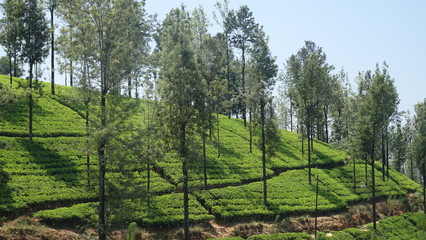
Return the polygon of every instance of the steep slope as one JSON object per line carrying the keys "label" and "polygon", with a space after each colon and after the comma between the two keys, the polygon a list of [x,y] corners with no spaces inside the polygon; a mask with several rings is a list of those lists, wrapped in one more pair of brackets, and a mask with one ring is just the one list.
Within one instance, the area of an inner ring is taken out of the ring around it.
{"label": "steep slope", "polygon": [[[48,93],[48,84],[40,83],[42,87],[37,93],[34,114],[34,141],[30,142],[25,138],[27,129],[27,99],[23,98],[7,106],[2,106],[0,110],[0,162],[3,162],[3,170],[11,176],[5,186],[0,189],[0,214],[9,216],[19,214],[29,210],[44,221],[54,223],[94,222],[96,216],[97,156],[93,153],[88,160],[85,154],[94,152],[91,145],[87,145],[84,114],[85,105],[77,97],[77,91],[71,87],[57,86],[57,95],[53,96]],[[275,215],[303,214],[313,212],[315,205],[315,187],[307,183],[307,157],[301,154],[301,141],[297,134],[281,130],[281,141],[276,156],[268,160],[267,167],[270,203],[269,207],[262,206],[261,181],[262,176],[261,153],[257,145],[259,134],[255,131],[253,153],[249,152],[249,133],[240,120],[220,116],[220,147],[221,156],[217,158],[217,139],[214,133],[208,141],[206,147],[208,186],[204,188],[202,165],[202,154],[193,157],[190,173],[191,201],[190,216],[193,222],[203,222],[213,219],[231,220],[240,219],[274,219]],[[145,190],[147,182],[146,166],[141,162],[132,163],[125,160],[110,162],[107,175],[109,189],[117,189],[115,196],[110,196],[109,207],[111,215],[109,219],[114,224],[126,224],[135,221],[141,225],[176,225],[183,220],[182,195],[180,191],[182,177],[180,161],[174,152],[168,152],[164,158],[155,162],[154,170],[151,174],[152,196],[151,201],[147,201]],[[344,209],[352,204],[369,198],[370,188],[364,182],[363,164],[356,164],[358,191],[353,191],[352,166],[345,166],[345,152],[336,149],[332,146],[315,140],[313,156],[314,163],[317,169],[312,172],[318,177],[320,184],[319,210],[323,213]],[[384,182],[377,176],[378,197],[399,196],[416,191],[419,185],[395,171],[391,171],[391,179]],[[144,109],[149,103],[142,101],[133,110],[133,117],[128,120],[128,126],[134,126],[143,116]],[[0,75],[0,83],[7,84],[7,78]],[[25,85],[25,80],[14,79],[21,85]],[[195,150],[201,151],[201,143]],[[121,171],[122,166],[126,166],[125,172]],[[377,175],[381,174],[377,164]],[[127,134],[135,134],[130,130]]]}

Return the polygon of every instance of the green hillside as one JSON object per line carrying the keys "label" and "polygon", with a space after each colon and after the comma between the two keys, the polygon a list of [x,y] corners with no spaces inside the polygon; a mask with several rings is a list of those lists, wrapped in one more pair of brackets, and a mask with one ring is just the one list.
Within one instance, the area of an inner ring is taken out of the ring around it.
{"label": "green hillside", "polygon": [[[9,176],[5,185],[0,185],[0,216],[16,216],[29,211],[36,217],[47,223],[96,223],[97,202],[97,157],[87,145],[85,133],[84,105],[76,97],[76,90],[69,87],[56,86],[57,95],[50,96],[47,83],[41,83],[41,89],[35,95],[34,120],[34,139],[31,143],[26,137],[28,126],[27,114],[28,110],[27,99],[24,97],[10,104],[0,107],[0,166]],[[192,162],[190,173],[190,218],[193,223],[211,220],[273,219],[278,215],[282,216],[308,214],[315,210],[315,185],[308,184],[307,171],[307,156],[302,156],[300,137],[295,133],[281,130],[281,140],[277,154],[267,162],[268,186],[270,206],[266,207],[262,204],[262,175],[261,152],[255,145],[253,153],[249,152],[249,134],[241,120],[220,116],[221,155],[218,159],[215,138],[207,142],[207,164],[208,188],[204,188],[201,157]],[[147,182],[147,169],[143,164],[127,163],[125,172],[120,170],[127,160],[110,162],[106,178],[110,188],[120,190],[108,202],[110,215],[108,219],[112,224],[125,225],[134,221],[143,226],[157,225],[177,225],[183,221],[183,212],[181,187],[182,181],[181,163],[174,152],[168,152],[164,158],[155,162],[151,176],[151,188],[152,198],[149,203],[144,192]],[[324,214],[346,209],[349,205],[370,199],[370,189],[364,182],[364,164],[356,164],[357,192],[353,188],[353,166],[345,165],[346,153],[320,141],[315,141],[313,157],[317,169],[313,169],[313,174],[319,178],[319,211]],[[396,171],[390,170],[390,179],[384,182],[381,178],[381,166],[376,164],[377,197],[402,196],[420,189],[419,185]],[[134,116],[130,120],[129,126],[136,125],[140,115],[148,103],[141,100],[133,112]],[[0,84],[8,85],[8,77],[0,75]],[[15,79],[14,88],[25,84],[25,80]],[[89,161],[86,157],[87,152],[92,152]],[[128,185],[127,189],[120,189],[124,185]],[[258,142],[255,136],[254,143]]]}

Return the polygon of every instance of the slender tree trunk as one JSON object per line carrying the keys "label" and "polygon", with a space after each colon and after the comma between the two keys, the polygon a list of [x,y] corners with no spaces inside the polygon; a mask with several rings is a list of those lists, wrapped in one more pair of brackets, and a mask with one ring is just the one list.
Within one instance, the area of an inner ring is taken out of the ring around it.
{"label": "slender tree trunk", "polygon": [[51,91],[52,95],[55,95],[55,79],[54,60],[54,22],[54,8],[52,5],[50,10],[51,22],[51,60]]}
{"label": "slender tree trunk", "polygon": [[186,123],[181,123],[180,130],[180,145],[181,143],[180,149],[180,153],[182,160],[183,185],[184,205],[184,232],[185,240],[189,240],[190,238],[189,225],[189,201],[188,180],[188,172],[186,146]]}
{"label": "slender tree trunk", "polygon": [[[86,114],[85,118],[86,122],[86,146],[88,149],[89,145],[89,101],[87,101],[85,105],[86,105]],[[86,157],[87,175],[87,186],[89,189],[91,185],[90,182],[90,156],[88,151],[86,151]]]}
{"label": "slender tree trunk", "polygon": [[[228,94],[231,93],[230,73],[230,61],[229,44],[229,37],[227,33],[225,34],[226,42],[226,50],[227,68],[227,80]],[[228,119],[232,118],[231,117],[231,109],[229,109]]]}
{"label": "slender tree trunk", "polygon": [[245,92],[245,48],[243,45],[242,50],[242,104],[242,112],[244,123],[244,127],[247,127],[246,110],[245,97],[246,99]]}
{"label": "slender tree trunk", "polygon": [[29,141],[32,141],[33,135],[33,65],[31,62],[29,65],[29,70],[30,74],[29,83],[30,92],[29,97]]}
{"label": "slender tree trunk", "polygon": [[[304,125],[302,124],[300,124],[301,128],[301,140],[302,138],[301,143],[301,147],[302,155],[303,157],[305,152],[304,145]],[[303,119],[303,116],[302,117]]]}
{"label": "slender tree trunk", "polygon": [[131,98],[131,86],[132,82],[131,84],[131,79],[129,76],[128,83],[128,97]]}
{"label": "slender tree trunk", "polygon": [[307,143],[308,147],[308,179],[310,186],[311,184],[311,146],[310,141],[312,141],[311,136],[311,123],[308,122],[307,125],[308,145]]}
{"label": "slender tree trunk", "polygon": [[252,112],[250,107],[249,112],[249,150],[251,154],[252,152],[252,143],[253,133],[252,118]]}
{"label": "slender tree trunk", "polygon": [[[99,162],[99,229],[99,240],[106,240],[106,231],[105,210],[105,182],[106,160],[105,154],[106,140],[103,138],[101,138],[98,150]],[[106,85],[102,85],[101,88],[101,124],[102,128],[106,128],[106,94],[104,89]],[[101,80],[102,83],[105,84],[104,81],[106,80]]]}
{"label": "slender tree trunk", "polygon": [[411,175],[410,173],[411,177],[411,180],[414,181],[414,171],[413,158],[414,157],[410,156],[410,171]]}
{"label": "slender tree trunk", "polygon": [[387,135],[385,139],[386,145],[386,172],[387,178],[389,181],[389,143]]}
{"label": "slender tree trunk", "polygon": [[315,231],[314,238],[317,239],[317,227],[318,211],[318,206],[319,190],[319,180],[318,175],[317,173],[316,182],[316,192],[315,209],[315,222],[314,227]]}
{"label": "slender tree trunk", "polygon": [[267,195],[267,185],[266,166],[266,145],[265,126],[265,103],[263,98],[262,96],[261,103],[261,117],[262,145],[261,150],[262,148],[262,158],[263,182],[263,202],[265,206],[268,206]]}
{"label": "slender tree trunk", "polygon": [[326,105],[324,106],[324,110],[325,126],[325,142],[328,143],[329,143],[329,137],[328,122],[328,105]]}
{"label": "slender tree trunk", "polygon": [[217,157],[220,158],[220,135],[219,122],[220,124],[219,119],[219,113],[216,113],[217,127]]}
{"label": "slender tree trunk", "polygon": [[[149,157],[148,156],[147,163],[147,206],[150,207],[151,199],[150,188],[151,188],[150,184],[151,186],[151,166]],[[149,150],[149,145],[148,148]]]}
{"label": "slender tree trunk", "polygon": [[376,215],[376,201],[375,176],[375,169],[374,164],[375,160],[374,153],[374,143],[373,143],[371,160],[372,174],[372,200],[373,214],[373,228],[375,232],[377,230],[376,223],[377,218]]}
{"label": "slender tree trunk", "polygon": [[14,49],[13,58],[13,71],[14,71],[13,75],[14,77],[18,77],[18,71],[17,56],[17,51],[18,50]]}
{"label": "slender tree trunk", "polygon": [[352,159],[353,163],[353,175],[354,187],[354,191],[356,194],[356,163],[355,159]]}
{"label": "slender tree trunk", "polygon": [[138,87],[138,81],[136,77],[134,81],[135,83],[135,98],[138,99],[139,97],[138,89],[139,85]]}
{"label": "slender tree trunk", "polygon": [[426,166],[424,162],[422,163],[423,181],[423,202],[424,214],[426,214]]}
{"label": "slender tree trunk", "polygon": [[385,181],[385,177],[386,171],[385,166],[386,168],[386,162],[385,149],[384,134],[382,130],[381,139],[381,150],[382,166],[382,180]]}
{"label": "slender tree trunk", "polygon": [[367,188],[368,184],[368,166],[367,161],[368,163],[367,155],[365,155],[365,184]]}
{"label": "slender tree trunk", "polygon": [[73,62],[74,61],[70,60],[70,85],[72,88],[73,84]]}
{"label": "slender tree trunk", "polygon": [[8,57],[9,61],[9,72],[10,84],[10,88],[12,88],[12,59],[9,53]]}
{"label": "slender tree trunk", "polygon": [[293,132],[293,103],[290,97],[290,131]]}
{"label": "slender tree trunk", "polygon": [[204,185],[206,189],[207,187],[207,164],[206,147],[206,137],[204,133],[202,137],[203,143],[203,165],[204,181]]}

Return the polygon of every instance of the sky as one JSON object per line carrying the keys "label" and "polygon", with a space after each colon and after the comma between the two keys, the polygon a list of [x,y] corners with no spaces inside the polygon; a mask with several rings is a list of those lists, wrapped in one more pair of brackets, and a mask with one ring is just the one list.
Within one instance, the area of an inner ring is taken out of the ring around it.
{"label": "sky", "polygon": [[[388,64],[390,76],[394,79],[400,98],[399,112],[409,110],[413,113],[413,106],[426,98],[426,27],[426,0],[412,0],[408,1],[398,0],[354,0],[350,1],[338,0],[230,0],[230,8],[236,10],[242,5],[247,5],[253,13],[256,22],[262,25],[270,40],[270,48],[273,55],[277,57],[277,62],[281,69],[287,58],[298,51],[304,44],[305,40],[314,41],[327,55],[328,63],[334,65],[337,71],[343,69],[347,72],[354,89],[356,89],[355,79],[359,71],[375,70],[377,62],[381,66],[384,61]],[[211,19],[211,24],[216,25],[209,28],[212,34],[221,30],[213,20],[213,13],[216,0],[146,0],[146,9],[149,14],[156,13],[161,21],[171,9],[178,7],[183,3],[191,10],[197,7],[202,6]]]}
{"label": "sky", "polygon": [[[263,26],[266,33],[269,37],[269,44],[272,54],[277,57],[277,63],[283,70],[285,61],[291,54],[295,54],[304,44],[306,40],[314,41],[326,53],[328,63],[335,66],[336,72],[342,69],[347,72],[354,90],[356,90],[355,79],[359,71],[375,70],[377,62],[381,65],[385,60],[389,67],[389,74],[394,79],[400,98],[399,112],[408,110],[413,114],[413,106],[426,98],[426,43],[426,1],[422,0],[351,0],[230,0],[230,8],[236,10],[242,5],[247,5],[253,13],[256,22]],[[213,19],[214,6],[217,0],[146,0],[146,11],[150,14],[156,13],[160,22],[172,8],[180,7],[183,2],[189,10],[202,6],[211,21],[210,33],[215,34],[221,30]],[[45,72],[43,78],[47,81],[49,77],[50,62],[42,66]],[[64,77],[57,74],[57,83],[64,84]],[[5,55],[1,48],[0,55]]]}

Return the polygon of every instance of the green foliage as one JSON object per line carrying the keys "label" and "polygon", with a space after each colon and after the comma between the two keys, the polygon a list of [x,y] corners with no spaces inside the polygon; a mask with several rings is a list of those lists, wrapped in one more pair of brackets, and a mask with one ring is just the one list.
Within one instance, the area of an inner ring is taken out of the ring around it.
{"label": "green foliage", "polygon": [[126,240],[135,240],[136,238],[137,223],[133,222],[129,224],[127,229],[127,233]]}
{"label": "green foliage", "polygon": [[[55,136],[83,136],[85,133],[85,121],[81,116],[71,109],[64,106],[58,102],[48,97],[43,97],[39,96],[35,98],[33,110],[34,115],[33,120],[33,130],[35,136],[51,137]],[[11,102],[7,105],[2,107],[2,113],[0,116],[0,135],[7,136],[27,136],[28,126],[28,104],[26,104],[26,100],[19,97],[15,97],[16,100]],[[24,94],[23,90],[14,90],[16,96],[21,96]],[[6,79],[2,78],[0,82],[2,82]]]}
{"label": "green foliage", "polygon": [[279,234],[260,235],[254,235],[249,237],[248,240],[311,240],[312,238],[312,236],[306,233],[277,233]]}
{"label": "green foliage", "polygon": [[[147,226],[154,225],[158,226],[171,225],[176,225],[183,222],[183,208],[182,204],[183,194],[166,194],[168,195],[154,196],[149,207],[148,207],[144,199],[125,200],[114,203],[112,206],[121,206],[117,209],[111,209],[112,213],[109,218],[112,224],[127,224],[131,222],[136,222],[143,226]],[[97,203],[85,203],[81,204],[77,204],[71,207],[40,211],[35,214],[35,216],[40,218],[47,222],[56,223],[66,223],[71,220],[76,221],[92,221],[98,218],[96,213]],[[189,204],[190,218],[192,222],[201,222],[213,219],[213,216],[209,215],[208,211],[204,209],[196,199],[190,194]]]}
{"label": "green foliage", "polygon": [[[260,218],[272,219],[277,215],[298,214],[306,212],[311,212],[315,210],[315,188],[306,181],[307,170],[293,170],[282,173],[278,176],[268,180],[269,192],[268,192],[270,207],[263,206],[262,201],[262,186],[260,182],[256,182],[241,186],[207,190],[195,194],[204,201],[206,206],[212,210],[212,213],[219,217],[229,219]],[[369,199],[371,192],[370,188],[360,187],[357,189],[357,193],[353,192],[352,183],[352,166],[336,167],[332,170],[316,170],[315,174],[319,173],[320,184],[318,208],[320,212],[342,209],[351,203]],[[410,192],[419,185],[413,182],[406,188],[391,180],[384,182],[377,177],[377,196],[400,196]],[[356,170],[360,177],[363,173],[364,169],[362,164],[356,164]],[[363,185],[362,178],[358,178],[358,186]],[[376,171],[377,176],[382,173]]]}

